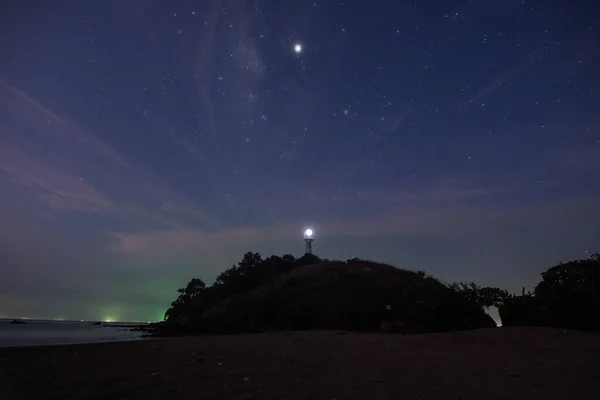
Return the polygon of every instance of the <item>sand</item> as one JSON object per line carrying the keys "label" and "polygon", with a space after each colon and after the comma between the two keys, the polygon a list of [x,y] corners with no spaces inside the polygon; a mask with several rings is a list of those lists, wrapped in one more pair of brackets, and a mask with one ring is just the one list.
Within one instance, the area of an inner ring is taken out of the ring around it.
{"label": "sand", "polygon": [[539,328],[499,328],[475,331],[412,336],[326,332],[296,332],[186,338],[50,347],[0,349],[0,398],[4,400],[25,399],[315,399],[600,399],[600,335]]}

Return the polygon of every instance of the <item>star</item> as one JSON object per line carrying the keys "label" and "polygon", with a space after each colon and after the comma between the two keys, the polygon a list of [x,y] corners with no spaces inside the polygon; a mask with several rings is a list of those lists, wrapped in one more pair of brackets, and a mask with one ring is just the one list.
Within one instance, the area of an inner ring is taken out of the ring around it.
{"label": "star", "polygon": [[[600,119],[595,108],[600,90],[592,4],[571,16],[576,30],[563,23],[565,7],[546,7],[540,20],[539,11],[518,2],[497,2],[493,10],[503,21],[487,21],[479,11],[441,0],[427,2],[442,13],[423,12],[419,2],[382,1],[370,8],[357,1],[235,1],[155,2],[136,11],[145,34],[125,28],[130,19],[116,2],[73,2],[68,11],[55,10],[62,24],[86,29],[57,29],[49,37],[30,38],[27,18],[44,19],[44,10],[11,1],[15,24],[0,24],[0,33],[13,38],[13,50],[0,71],[0,252],[9,247],[11,267],[20,273],[0,281],[4,313],[76,320],[129,318],[140,322],[164,311],[189,276],[212,281],[248,251],[263,251],[263,256],[304,253],[301,231],[309,216],[319,221],[315,248],[320,256],[343,259],[364,256],[410,268],[425,264],[431,273],[452,281],[487,276],[486,282],[520,293],[523,286],[534,288],[549,259],[548,247],[566,259],[578,259],[578,250],[600,242],[600,232],[587,227],[599,215]],[[86,292],[77,285],[93,268],[95,278]],[[111,285],[118,278],[125,267],[131,281]],[[491,259],[478,249],[482,244],[499,257]],[[120,35],[103,35],[103,26],[116,28]],[[558,242],[554,231],[561,231],[568,240]],[[100,289],[111,284],[110,300]],[[121,317],[106,305],[123,308]],[[453,251],[428,252],[432,246]],[[130,282],[141,295],[131,295]],[[48,276],[59,283],[48,287]]]}

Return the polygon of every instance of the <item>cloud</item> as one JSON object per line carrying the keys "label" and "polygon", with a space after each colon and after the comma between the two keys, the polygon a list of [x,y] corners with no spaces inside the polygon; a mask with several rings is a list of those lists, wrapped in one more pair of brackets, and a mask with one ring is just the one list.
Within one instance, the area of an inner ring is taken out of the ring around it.
{"label": "cloud", "polygon": [[522,74],[540,60],[544,59],[544,55],[550,53],[543,47],[542,47],[523,58],[516,64],[507,69],[471,97],[467,102],[463,103],[459,110],[460,111],[464,111],[474,104],[478,104],[490,97],[499,89]]}
{"label": "cloud", "polygon": [[[100,190],[85,178],[67,172],[41,157],[35,158],[4,142],[0,142],[0,189],[3,181],[15,188],[25,189],[25,192],[12,193],[18,196],[5,203],[12,211],[25,207],[30,215],[43,216],[45,220],[56,218],[56,214],[51,211],[66,211],[90,214],[109,215],[129,220],[133,226],[178,226],[183,223],[211,229],[219,226],[219,222],[214,215],[204,211],[194,203],[144,172],[130,168],[121,169],[117,174],[107,172],[101,168],[93,174],[84,174],[93,176],[94,181],[103,183],[102,187],[109,188],[116,196],[111,196]],[[27,199],[33,199],[49,207],[48,211],[40,209],[34,203],[30,203]],[[7,198],[9,191],[3,189],[3,197]]]}
{"label": "cloud", "polygon": [[6,177],[9,182],[27,189],[39,200],[48,206],[56,209],[96,214],[104,214],[114,210],[115,204],[109,199],[84,180],[68,174],[47,164],[39,162],[6,143],[0,143],[0,173]]}
{"label": "cloud", "polygon": [[388,130],[391,133],[395,133],[404,123],[407,119],[412,113],[413,111],[412,107],[409,105],[403,108],[401,112],[394,117],[390,119]]}
{"label": "cloud", "polygon": [[181,251],[192,250],[196,252],[208,251],[210,252],[219,251],[237,244],[250,244],[255,243],[263,238],[260,234],[265,234],[261,230],[253,228],[225,230],[215,233],[205,231],[197,229],[184,228],[180,227],[175,229],[134,233],[115,233],[114,237],[117,241],[111,246],[112,250],[123,253],[137,255],[143,255],[156,252],[163,253],[167,251],[170,253],[176,253]]}
{"label": "cloud", "polygon": [[202,161],[206,160],[203,154],[198,147],[193,144],[180,135],[178,135],[172,130],[168,130],[169,137],[173,140],[173,142],[179,146],[195,159]]}
{"label": "cloud", "polygon": [[25,120],[28,124],[39,128],[35,131],[44,135],[49,135],[63,140],[68,144],[75,146],[83,144],[91,149],[98,154],[112,161],[123,165],[127,164],[123,158],[119,155],[110,147],[100,140],[92,133],[59,115],[20,89],[0,79],[0,103],[12,116],[19,116]]}
{"label": "cloud", "polygon": [[[483,197],[496,191],[481,189],[462,189],[454,182],[446,182],[430,190],[399,195],[394,192],[378,195],[370,195],[369,204],[375,196],[376,205],[371,207],[371,212],[354,218],[346,216],[343,221],[332,218],[316,221],[314,225],[319,239],[334,239],[344,237],[366,238],[371,237],[416,237],[423,236],[456,238],[461,237],[496,237],[504,241],[516,239],[520,234],[515,233],[536,231],[545,236],[552,231],[570,232],[582,221],[587,220],[598,213],[593,210],[598,199],[575,199],[538,204],[521,202],[511,207],[489,206]],[[258,247],[265,243],[296,239],[307,221],[289,220],[264,226],[226,227],[211,231],[200,229],[178,227],[171,229],[136,232],[118,232],[113,234],[114,240],[110,248],[115,252],[138,256],[165,253],[174,254],[189,253],[200,254],[226,252]],[[349,201],[360,202],[364,200],[357,197]]]}
{"label": "cloud", "polygon": [[403,205],[446,204],[480,198],[506,191],[505,187],[480,187],[473,183],[467,183],[466,179],[449,178],[447,179],[428,182],[427,186],[422,185],[418,186],[411,182],[399,182],[392,188],[355,187],[353,192],[346,192],[334,187],[325,188],[319,187],[294,187],[283,193],[277,193],[278,197],[282,199],[279,203],[283,205],[292,203],[306,204],[314,208],[326,204],[335,205],[335,203],[362,207],[366,206],[386,209]]}
{"label": "cloud", "polygon": [[425,202],[444,203],[459,200],[465,200],[478,197],[487,196],[496,193],[503,189],[497,188],[485,188],[466,186],[457,179],[446,179],[430,184],[430,186],[425,188],[408,188],[404,190],[399,189],[391,191],[385,191],[381,192],[371,191],[354,195],[362,201],[370,201],[383,202],[393,204],[399,204],[408,202],[421,204]]}
{"label": "cloud", "polygon": [[[30,198],[42,203],[54,211],[59,210],[92,214],[110,214],[132,219],[132,224],[162,226],[177,226],[183,222],[212,228],[218,224],[210,213],[204,212],[194,203],[158,180],[144,168],[129,163],[109,146],[93,134],[45,106],[33,97],[17,87],[0,80],[0,116],[7,115],[0,123],[3,137],[0,143],[0,177],[15,187],[23,189]],[[192,144],[173,134],[171,138],[178,145],[200,159],[200,154],[194,153]],[[27,200],[22,193],[13,192],[9,206],[14,210]],[[31,210],[35,203],[26,202],[30,210],[39,217],[42,213],[51,218],[56,216],[50,211]],[[21,133],[26,130],[34,140],[23,141]],[[168,126],[160,121],[159,127],[169,130]],[[170,204],[171,210],[161,208],[163,204]],[[173,207],[177,207],[178,211],[173,211]],[[78,171],[76,176],[72,171]]]}
{"label": "cloud", "polygon": [[59,116],[43,105],[16,87],[13,86],[4,81],[0,80],[0,88],[7,92],[7,94],[12,95],[14,98],[22,101],[26,107],[37,111],[42,114],[47,118],[54,121],[62,124],[63,120]]}
{"label": "cloud", "polygon": [[169,200],[162,203],[161,209],[165,212],[179,216],[181,220],[190,221],[195,221],[200,223],[208,229],[219,228],[221,225],[216,216],[202,210],[190,203],[186,200],[175,196],[170,196]]}

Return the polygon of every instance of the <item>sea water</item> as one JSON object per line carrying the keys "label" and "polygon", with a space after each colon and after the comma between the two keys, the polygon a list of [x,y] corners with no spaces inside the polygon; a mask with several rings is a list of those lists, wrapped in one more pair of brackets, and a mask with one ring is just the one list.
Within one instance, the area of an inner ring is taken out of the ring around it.
{"label": "sea water", "polygon": [[129,327],[104,325],[95,325],[91,322],[24,320],[25,324],[11,324],[11,319],[0,319],[0,347],[30,346],[87,343],[138,340],[142,339],[143,332],[133,331],[130,329],[141,324],[118,324],[121,325],[130,325]]}

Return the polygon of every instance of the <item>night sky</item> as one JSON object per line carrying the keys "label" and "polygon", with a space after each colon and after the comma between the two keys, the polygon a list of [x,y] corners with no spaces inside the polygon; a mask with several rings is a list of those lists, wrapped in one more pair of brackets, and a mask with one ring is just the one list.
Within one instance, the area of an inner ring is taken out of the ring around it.
{"label": "night sky", "polygon": [[315,228],[314,253],[330,259],[364,258],[428,272],[446,281],[470,280],[515,291],[534,288],[541,272],[561,261],[583,258],[600,249],[600,63],[599,6],[592,1],[432,0],[427,1],[291,0],[137,1],[39,1],[2,1],[0,13],[0,316],[40,318],[158,320],[189,278],[200,277],[210,284],[219,272],[239,261],[245,252],[303,255],[303,228]]}

